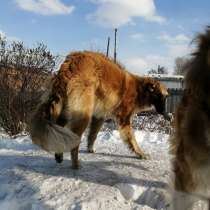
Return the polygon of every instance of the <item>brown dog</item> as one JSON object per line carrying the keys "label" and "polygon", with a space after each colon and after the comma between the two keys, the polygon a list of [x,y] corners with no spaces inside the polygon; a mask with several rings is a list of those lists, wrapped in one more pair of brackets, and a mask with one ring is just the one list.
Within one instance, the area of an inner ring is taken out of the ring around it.
{"label": "brown dog", "polygon": [[[52,87],[48,96],[38,109],[33,119],[32,125],[32,139],[36,137],[40,131],[35,125],[42,123],[42,136],[47,132],[52,132],[57,133],[53,127],[54,123],[68,128],[80,137],[90,122],[90,131],[88,137],[88,148],[89,152],[94,152],[93,146],[96,139],[97,134],[103,123],[105,118],[110,117],[114,118],[118,124],[121,137],[128,146],[133,151],[141,158],[145,158],[145,155],[138,145],[131,129],[131,116],[137,111],[143,110],[154,105],[158,113],[164,114],[165,110],[165,98],[168,93],[164,86],[158,82],[149,78],[139,77],[127,72],[119,64],[115,64],[112,60],[99,53],[84,51],[86,52],[76,52],[67,56],[58,73],[52,81]],[[71,153],[73,168],[78,168],[78,154],[79,146],[77,142],[69,149]],[[61,162],[63,158],[61,154],[55,154],[56,162]],[[58,138],[62,138],[60,134]],[[71,138],[71,134],[67,135]],[[51,126],[49,129],[49,123]]]}
{"label": "brown dog", "polygon": [[193,55],[192,60],[188,67],[188,72],[186,76],[186,90],[176,113],[175,122],[175,131],[171,139],[171,151],[174,156],[173,165],[175,176],[175,193],[173,198],[175,210],[185,210],[192,209],[195,201],[204,198],[210,198],[209,189],[210,191],[210,27],[208,27],[205,34],[199,35],[197,39],[198,43],[197,51]]}

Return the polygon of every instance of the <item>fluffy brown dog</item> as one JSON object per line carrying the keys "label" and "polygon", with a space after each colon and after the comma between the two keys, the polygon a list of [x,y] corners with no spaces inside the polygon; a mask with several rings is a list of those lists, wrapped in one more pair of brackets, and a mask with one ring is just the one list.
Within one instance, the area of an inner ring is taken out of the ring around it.
{"label": "fluffy brown dog", "polygon": [[186,76],[186,89],[183,97],[177,111],[175,119],[175,132],[171,139],[171,147],[172,153],[175,157],[173,163],[173,167],[175,174],[175,183],[174,205],[174,210],[185,210],[192,209],[193,203],[197,200],[203,198],[210,198],[209,189],[210,191],[210,27],[208,27],[205,34],[200,34],[197,38],[198,43],[197,50],[194,54],[191,62],[188,67],[188,72]]}
{"label": "fluffy brown dog", "polygon": [[[98,132],[104,121],[107,117],[111,117],[115,119],[119,126],[121,137],[128,146],[133,151],[141,158],[145,158],[145,155],[138,145],[131,129],[131,116],[137,111],[143,110],[154,105],[158,113],[164,114],[165,110],[165,98],[168,93],[164,86],[158,82],[149,78],[139,77],[125,71],[122,67],[106,57],[102,54],[98,53],[84,51],[86,52],[76,52],[67,56],[58,73],[52,81],[52,87],[48,96],[38,109],[33,119],[31,133],[33,133],[32,138],[42,139],[39,141],[50,142],[47,134],[52,132],[57,134],[58,127],[53,127],[55,123],[60,127],[58,138],[62,138],[62,134],[66,134],[71,140],[73,145],[69,149],[71,152],[72,164],[73,168],[78,168],[78,153],[79,147],[78,140],[74,144],[72,135],[66,131],[62,133],[60,126],[64,126],[68,128],[80,137],[90,122],[90,129],[88,137],[88,148],[89,152],[94,152],[93,146]],[[63,158],[62,153],[55,155],[57,162],[61,162]],[[46,136],[43,141],[42,135]],[[42,132],[40,133],[40,124]]]}

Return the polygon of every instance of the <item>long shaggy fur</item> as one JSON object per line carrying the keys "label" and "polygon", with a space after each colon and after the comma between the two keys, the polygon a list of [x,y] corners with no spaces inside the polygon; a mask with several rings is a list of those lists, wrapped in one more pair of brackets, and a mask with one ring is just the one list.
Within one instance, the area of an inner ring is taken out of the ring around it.
{"label": "long shaggy fur", "polygon": [[[67,56],[58,73],[51,82],[52,87],[48,96],[40,105],[33,119],[31,128],[32,138],[34,142],[50,150],[60,153],[67,150],[71,151],[73,168],[78,168],[78,137],[80,138],[86,128],[90,123],[90,131],[88,135],[88,152],[94,152],[93,146],[98,132],[103,123],[104,119],[110,117],[115,119],[119,126],[121,137],[131,150],[135,152],[140,158],[145,158],[145,155],[138,145],[131,129],[130,121],[133,114],[138,111],[141,111],[154,105],[158,113],[165,114],[165,98],[168,94],[166,89],[161,83],[150,78],[143,77],[139,77],[128,72],[120,65],[115,63],[104,55],[99,53],[85,51],[72,53]],[[62,158],[62,154],[56,154],[56,161],[61,162]],[[65,145],[69,136],[68,143],[72,145]],[[60,127],[65,125],[66,129]],[[58,145],[60,142],[64,147]],[[69,130],[67,133],[67,127]],[[55,146],[50,145],[51,143]]]}
{"label": "long shaggy fur", "polygon": [[205,34],[200,34],[197,38],[197,49],[193,56],[191,62],[188,66],[188,72],[186,76],[186,87],[184,95],[178,107],[175,118],[175,131],[170,140],[171,146],[171,153],[174,155],[173,166],[175,176],[174,185],[176,193],[174,195],[174,210],[187,210],[192,208],[195,201],[204,198],[210,198],[209,189],[210,191],[210,114],[210,27],[207,27]]}
{"label": "long shaggy fur", "polygon": [[70,130],[64,127],[60,126],[57,120],[59,115],[60,115],[61,111],[62,104],[60,98],[50,95],[44,103],[39,106],[36,112],[33,116],[31,121],[30,130],[30,135],[32,139],[33,143],[38,145],[48,152],[53,152],[57,153],[68,152],[78,146],[80,142],[80,140],[79,136],[74,133]]}

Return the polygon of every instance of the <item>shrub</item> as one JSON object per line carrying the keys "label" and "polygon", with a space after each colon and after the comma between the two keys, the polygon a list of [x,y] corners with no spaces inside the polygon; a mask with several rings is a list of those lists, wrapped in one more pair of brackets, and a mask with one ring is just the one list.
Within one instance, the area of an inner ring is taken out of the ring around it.
{"label": "shrub", "polygon": [[44,85],[52,73],[58,60],[58,56],[53,56],[44,44],[40,43],[33,48],[28,48],[24,46],[23,42],[16,42],[8,43],[6,38],[0,36],[0,125],[4,130],[7,133],[12,136],[17,134],[25,130],[28,117],[34,109],[39,102],[40,97],[44,90]]}

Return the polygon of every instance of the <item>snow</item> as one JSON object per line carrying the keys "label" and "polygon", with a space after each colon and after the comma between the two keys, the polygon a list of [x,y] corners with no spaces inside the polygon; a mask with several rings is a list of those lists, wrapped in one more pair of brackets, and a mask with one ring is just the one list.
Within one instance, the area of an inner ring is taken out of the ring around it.
{"label": "snow", "polygon": [[96,154],[90,154],[86,152],[86,140],[84,135],[83,137],[80,152],[81,168],[78,170],[72,170],[70,166],[70,155],[65,153],[63,164],[56,163],[54,159],[54,155],[44,151],[32,144],[28,136],[21,136],[13,140],[9,139],[5,136],[0,137],[0,210],[99,210],[137,210],[166,209],[170,199],[167,189],[167,185],[170,174],[170,158],[168,154],[168,136],[163,134],[140,131],[135,131],[135,133],[138,143],[150,156],[150,160],[141,160],[131,153],[120,139],[118,131],[109,132],[105,131],[99,133],[96,143]]}

